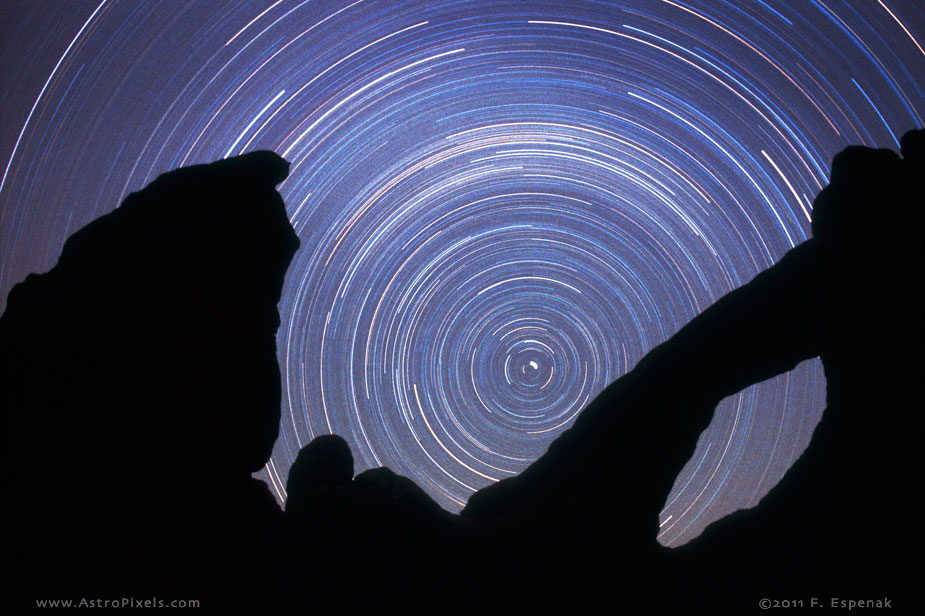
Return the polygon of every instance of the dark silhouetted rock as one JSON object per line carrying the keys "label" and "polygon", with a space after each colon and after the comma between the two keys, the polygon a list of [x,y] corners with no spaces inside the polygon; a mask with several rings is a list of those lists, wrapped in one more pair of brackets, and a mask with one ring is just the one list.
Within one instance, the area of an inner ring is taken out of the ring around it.
{"label": "dark silhouetted rock", "polygon": [[361,473],[354,479],[353,488],[354,498],[363,514],[363,533],[368,536],[367,542],[385,558],[397,551],[407,550],[407,546],[417,543],[428,551],[440,540],[440,532],[450,532],[457,518],[443,510],[435,501],[410,479],[396,474],[388,468],[376,468]]}
{"label": "dark silhouetted rock", "polygon": [[[27,599],[112,592],[120,596],[204,597],[218,607],[259,613],[354,612],[399,608],[404,613],[645,612],[701,606],[753,609],[760,599],[883,599],[908,606],[917,580],[905,557],[920,555],[920,542],[907,524],[919,465],[918,397],[921,363],[921,314],[923,130],[902,137],[902,158],[890,151],[851,147],[835,157],[830,185],[816,198],[812,237],[741,288],[723,297],[604,390],[523,474],[476,492],[459,517],[445,512],[413,482],[382,467],[354,476],[353,458],[343,438],[323,435],[303,448],[289,474],[287,511],[281,513],[266,485],[249,476],[266,463],[279,428],[280,386],[275,343],[283,275],[298,244],[274,186],[287,175],[288,165],[272,153],[259,153],[168,173],[68,239],[57,267],[15,286],[0,324],[7,508],[10,513],[12,582]],[[827,409],[806,451],[757,507],[729,516],[677,551],[656,544],[659,510],[721,399],[819,355],[827,378]]]}
{"label": "dark silhouetted rock", "polygon": [[267,462],[279,429],[281,387],[275,340],[284,273],[299,243],[274,186],[288,175],[288,163],[271,152],[256,153],[164,174],[143,190],[129,195],[119,207],[69,237],[57,265],[47,274],[32,275],[12,290],[0,327],[7,503],[15,503],[10,528],[17,529],[11,554],[35,598],[90,595],[95,591],[159,593],[207,592],[202,581],[212,576],[223,589],[228,577],[215,574],[218,561],[256,564],[257,553],[281,513],[265,487],[249,477]]}
{"label": "dark silhouetted rock", "polygon": [[353,479],[353,457],[345,440],[338,435],[324,435],[316,438],[302,448],[290,469],[287,481],[287,496],[286,509],[287,513],[297,515],[324,500],[329,495],[348,486]]}
{"label": "dark silhouetted rock", "polygon": [[[909,414],[909,400],[916,399],[921,363],[920,239],[923,205],[922,130],[903,137],[903,161],[893,152],[851,146],[834,158],[831,184],[816,199],[813,225],[815,237],[790,251],[780,262],[719,301],[642,359],[631,372],[609,386],[539,460],[520,475],[473,494],[462,516],[469,525],[490,529],[511,549],[530,555],[523,562],[573,563],[580,571],[573,582],[586,584],[591,596],[619,580],[619,605],[651,608],[725,604],[751,610],[761,598],[836,597],[912,599],[912,578],[904,561],[908,552],[918,553],[921,546],[899,530],[915,484],[911,470],[918,467],[917,421]],[[827,409],[806,452],[759,505],[712,525],[700,538],[673,552],[656,545],[657,516],[678,472],[691,455],[719,400],[745,387],[793,368],[798,362],[821,356],[827,377]],[[536,590],[556,582],[556,575],[520,578]],[[531,544],[530,538],[541,534],[553,547]]]}
{"label": "dark silhouetted rock", "polygon": [[[409,612],[408,597],[415,596],[421,600],[421,608],[438,595],[436,588],[447,581],[447,568],[463,551],[457,517],[445,511],[415,483],[386,468],[370,469],[353,478],[353,460],[346,442],[340,436],[326,435],[316,438],[301,450],[290,470],[287,486],[285,557],[289,590],[289,604],[292,610],[325,609],[351,613],[367,613],[390,605]],[[358,579],[356,571],[368,572]]]}
{"label": "dark silhouetted rock", "polygon": [[293,611],[309,609],[342,609],[349,599],[358,548],[356,528],[359,522],[356,505],[352,496],[353,458],[348,445],[339,435],[324,435],[316,438],[302,448],[289,471],[285,515],[285,549],[283,553],[289,589],[288,601]]}

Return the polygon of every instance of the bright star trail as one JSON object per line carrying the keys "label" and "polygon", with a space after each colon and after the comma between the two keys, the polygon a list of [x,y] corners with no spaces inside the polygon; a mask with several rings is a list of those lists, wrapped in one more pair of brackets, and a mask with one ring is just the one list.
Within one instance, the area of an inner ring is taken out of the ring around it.
{"label": "bright star trail", "polygon": [[[289,271],[280,311],[279,356],[283,377],[282,433],[263,476],[283,501],[286,472],[301,447],[318,435],[335,432],[349,441],[359,470],[384,465],[414,480],[449,510],[458,511],[475,489],[523,470],[598,392],[723,294],[746,282],[808,236],[813,197],[826,183],[832,156],[850,143],[898,149],[897,139],[925,117],[925,12],[920,2],[895,0],[544,2],[378,1],[74,2],[5,3],[0,10],[0,168],[0,291],[3,296],[29,273],[51,268],[67,236],[169,169],[261,149],[275,150],[292,162],[291,175],[279,188],[303,245]],[[811,362],[724,401],[662,512],[662,543],[682,544],[725,513],[757,503],[802,451],[825,404],[825,381],[819,362]],[[192,467],[182,480],[209,481]]]}

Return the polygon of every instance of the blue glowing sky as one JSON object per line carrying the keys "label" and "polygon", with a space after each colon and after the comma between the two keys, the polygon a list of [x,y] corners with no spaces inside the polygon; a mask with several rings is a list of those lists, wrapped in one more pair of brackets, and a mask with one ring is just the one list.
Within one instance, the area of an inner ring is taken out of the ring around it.
{"label": "blue glowing sky", "polygon": [[[303,246],[290,269],[282,301],[279,355],[284,380],[281,436],[263,477],[283,501],[286,474],[300,447],[319,434],[334,432],[348,439],[360,469],[383,465],[411,478],[454,512],[479,487],[516,473],[537,457],[594,395],[716,299],[748,280],[808,236],[813,196],[825,185],[831,156],[850,143],[898,149],[897,139],[925,117],[925,8],[912,0],[533,2],[268,1],[184,2],[5,2],[0,10],[0,301],[26,274],[51,268],[67,236],[166,170],[257,149],[273,149],[292,162],[291,176],[279,187]],[[808,362],[793,372],[725,400],[662,513],[662,542],[681,544],[722,514],[757,502],[804,447],[824,405],[824,379],[819,362]],[[188,481],[209,481],[190,468]]]}

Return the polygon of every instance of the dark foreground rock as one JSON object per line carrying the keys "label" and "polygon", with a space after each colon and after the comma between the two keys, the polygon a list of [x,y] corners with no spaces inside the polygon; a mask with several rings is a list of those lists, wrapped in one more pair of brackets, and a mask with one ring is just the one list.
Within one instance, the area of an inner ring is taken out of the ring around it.
{"label": "dark foreground rock", "polygon": [[288,164],[272,152],[261,152],[171,172],[126,199],[119,208],[86,226],[69,239],[56,266],[48,274],[32,275],[13,289],[0,324],[5,453],[4,488],[11,542],[4,555],[14,567],[13,587],[34,598],[81,597],[199,597],[232,591],[273,559],[266,551],[268,537],[276,532],[282,514],[266,487],[249,476],[267,462],[278,433],[281,391],[275,339],[283,277],[298,244],[275,186],[288,175]]}
{"label": "dark foreground rock", "polygon": [[[921,324],[923,130],[905,135],[902,153],[850,147],[834,159],[831,184],[815,199],[813,238],[792,250],[780,262],[709,308],[604,391],[525,473],[475,493],[460,516],[447,514],[414,483],[383,468],[354,475],[352,454],[340,436],[321,436],[303,449],[289,474],[287,510],[281,511],[265,485],[249,476],[267,462],[279,429],[280,381],[275,342],[283,277],[298,243],[274,186],[287,176],[288,164],[272,153],[261,152],[167,174],[70,238],[55,269],[15,286],[0,324],[0,370],[4,431],[10,586],[26,606],[42,598],[192,598],[221,611],[362,613],[399,608],[403,613],[648,612],[720,606],[739,612],[758,608],[760,598],[832,607],[831,600],[878,600],[900,608],[913,604],[917,570],[905,563],[921,555],[913,503],[917,485]],[[674,551],[657,545],[657,516],[674,481],[722,398],[818,355],[826,368],[828,406],[806,452],[757,507],[716,522],[699,538]]]}

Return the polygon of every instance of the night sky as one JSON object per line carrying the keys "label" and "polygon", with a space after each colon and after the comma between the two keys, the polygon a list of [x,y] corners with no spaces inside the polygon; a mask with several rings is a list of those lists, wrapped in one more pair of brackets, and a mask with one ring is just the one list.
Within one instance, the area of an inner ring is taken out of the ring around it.
{"label": "night sky", "polygon": [[[475,489],[525,469],[599,391],[722,295],[748,281],[808,236],[814,195],[825,185],[832,156],[850,143],[894,149],[904,131],[925,125],[925,7],[915,0],[542,2],[384,1],[183,1],[3,2],[0,17],[0,309],[11,287],[29,273],[52,268],[66,237],[166,170],[259,149],[272,149],[292,162],[291,176],[279,187],[302,245],[289,271],[280,310],[279,358],[284,380],[281,436],[262,476],[283,501],[286,474],[299,449],[315,436],[334,432],[348,439],[359,470],[382,465],[413,479],[445,507],[457,512]],[[662,543],[680,545],[723,514],[756,503],[802,451],[825,404],[825,379],[816,360],[724,401],[662,512]],[[185,481],[210,481],[191,467]],[[35,456],[42,456],[41,435],[35,435]]]}

